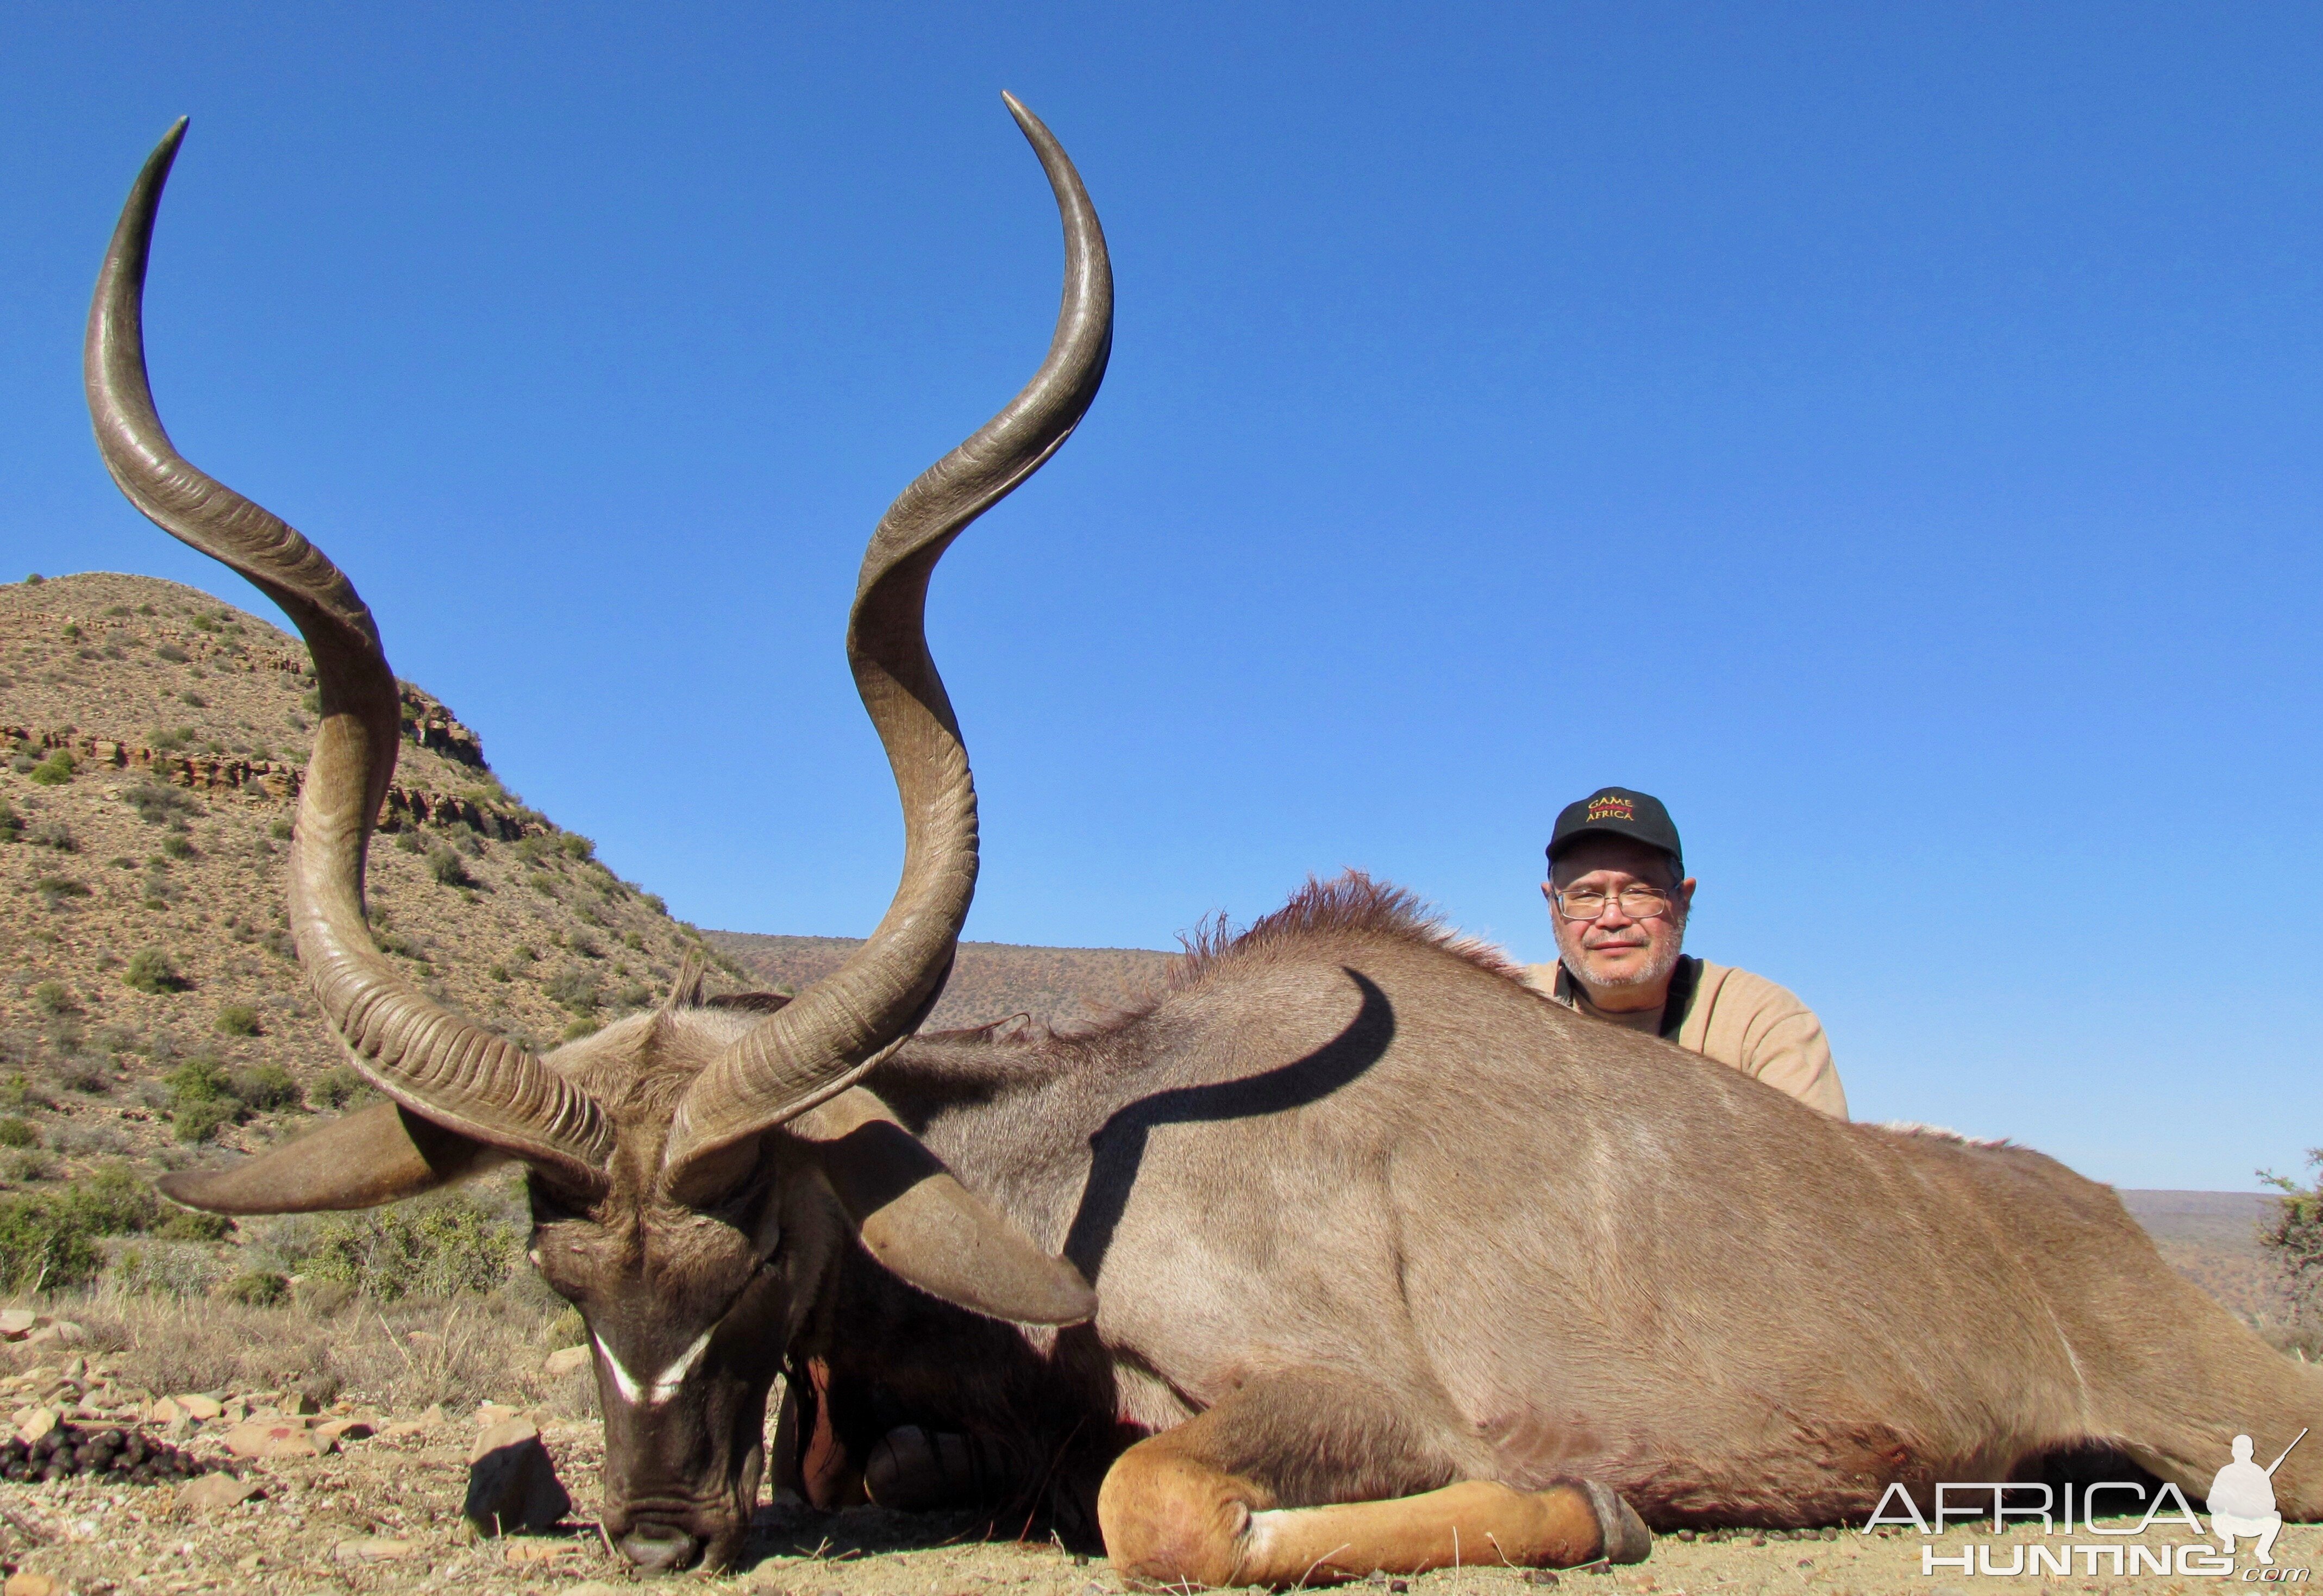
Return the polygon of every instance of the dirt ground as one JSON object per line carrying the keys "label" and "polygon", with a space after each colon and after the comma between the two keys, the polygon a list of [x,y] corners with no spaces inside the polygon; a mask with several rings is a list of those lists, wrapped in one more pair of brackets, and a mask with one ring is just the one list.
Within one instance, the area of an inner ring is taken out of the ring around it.
{"label": "dirt ground", "polygon": [[[541,1432],[575,1501],[569,1519],[553,1534],[492,1542],[473,1537],[458,1518],[473,1421],[464,1414],[383,1428],[332,1456],[234,1464],[264,1495],[234,1508],[179,1511],[170,1487],[109,1487],[69,1480],[49,1484],[0,1484],[0,1541],[12,1573],[8,1596],[197,1591],[363,1592],[454,1589],[465,1592],[553,1592],[592,1596],[640,1584],[599,1539],[593,1519],[602,1439],[594,1420],[548,1419]],[[1018,1542],[981,1519],[955,1515],[902,1515],[866,1507],[833,1514],[763,1508],[744,1568],[724,1576],[679,1575],[674,1589],[786,1592],[788,1596],[958,1596],[989,1590],[1024,1596],[1111,1596],[1124,1587],[1102,1559],[1080,1559],[1056,1545]],[[2011,1580],[1921,1571],[1921,1536],[1902,1533],[1711,1541],[1660,1537],[1649,1562],[1631,1567],[1565,1572],[1556,1582],[1582,1596],[1917,1591],[1934,1596],[2029,1586],[2082,1591],[2199,1588],[2202,1581],[2084,1577]],[[1546,1586],[1513,1571],[1473,1566],[1410,1579],[1408,1596],[1528,1596]],[[2310,1569],[2323,1563],[2323,1527],[2291,1527],[2275,1547],[2278,1569]],[[1956,1531],[1933,1543],[1943,1557],[1980,1538],[1993,1546],[2004,1568],[2024,1533],[2002,1539]],[[225,1461],[223,1419],[197,1428],[188,1445],[201,1456]]]}

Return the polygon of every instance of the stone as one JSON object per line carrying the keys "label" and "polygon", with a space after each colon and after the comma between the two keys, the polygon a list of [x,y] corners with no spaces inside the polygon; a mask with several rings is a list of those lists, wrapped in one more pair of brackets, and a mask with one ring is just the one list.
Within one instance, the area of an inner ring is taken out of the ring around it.
{"label": "stone", "polygon": [[482,1432],[471,1451],[468,1485],[463,1515],[481,1535],[492,1536],[547,1529],[571,1509],[571,1499],[558,1479],[537,1427],[528,1420],[511,1417]]}
{"label": "stone", "polygon": [[300,1391],[293,1394],[285,1400],[283,1407],[288,1413],[296,1416],[313,1416],[320,1413],[322,1405],[314,1395],[305,1391]]}
{"label": "stone", "polygon": [[334,1558],[341,1563],[360,1564],[395,1560],[409,1556],[417,1549],[413,1542],[382,1537],[361,1537],[340,1542],[334,1548]]}
{"label": "stone", "polygon": [[32,1310],[23,1308],[10,1308],[0,1311],[0,1338],[12,1342],[22,1340],[36,1327],[39,1316]]}
{"label": "stone", "polygon": [[20,1572],[7,1577],[5,1583],[0,1583],[0,1596],[62,1596],[66,1587],[53,1575],[29,1572]]}
{"label": "stone", "polygon": [[575,1346],[558,1350],[549,1354],[544,1363],[544,1371],[550,1378],[560,1378],[589,1367],[592,1362],[592,1352],[587,1346]]}
{"label": "stone", "polygon": [[179,1512],[205,1512],[238,1506],[243,1502],[264,1497],[264,1492],[255,1482],[239,1480],[225,1472],[213,1472],[202,1476],[180,1487],[176,1493],[175,1505]]}
{"label": "stone", "polygon": [[241,1424],[227,1431],[222,1439],[226,1449],[237,1456],[256,1460],[311,1459],[335,1449],[335,1443],[311,1431],[293,1419]]}
{"label": "stone", "polygon": [[[634,1596],[633,1588],[620,1586],[602,1581],[590,1581],[563,1588],[557,1596]],[[755,1591],[758,1587],[749,1587]]]}
{"label": "stone", "polygon": [[475,1419],[480,1429],[488,1430],[521,1417],[519,1409],[506,1405],[488,1401],[480,1404],[476,1411]]}
{"label": "stone", "polygon": [[31,1407],[19,1410],[13,1416],[17,1435],[28,1444],[54,1429],[59,1422],[59,1416],[54,1409],[43,1407]]}
{"label": "stone", "polygon": [[197,1420],[204,1422],[220,1417],[224,1412],[224,1404],[216,1398],[201,1394],[183,1394],[163,1399],[174,1402],[181,1411]]}
{"label": "stone", "polygon": [[149,1404],[144,1410],[143,1417],[147,1422],[166,1425],[185,1415],[185,1409],[176,1399],[164,1397]]}
{"label": "stone", "polygon": [[359,1417],[328,1420],[316,1426],[313,1432],[317,1436],[341,1443],[369,1438],[376,1433],[377,1426],[372,1422]]}

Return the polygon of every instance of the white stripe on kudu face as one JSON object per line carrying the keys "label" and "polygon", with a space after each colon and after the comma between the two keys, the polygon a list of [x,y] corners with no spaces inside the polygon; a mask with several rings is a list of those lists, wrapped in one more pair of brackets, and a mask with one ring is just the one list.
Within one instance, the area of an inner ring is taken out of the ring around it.
{"label": "white stripe on kudu face", "polygon": [[704,1353],[715,1326],[706,1330],[672,1363],[647,1385],[634,1377],[600,1337],[592,1335],[613,1377],[615,1387],[624,1400],[633,1405],[657,1406],[671,1399]]}

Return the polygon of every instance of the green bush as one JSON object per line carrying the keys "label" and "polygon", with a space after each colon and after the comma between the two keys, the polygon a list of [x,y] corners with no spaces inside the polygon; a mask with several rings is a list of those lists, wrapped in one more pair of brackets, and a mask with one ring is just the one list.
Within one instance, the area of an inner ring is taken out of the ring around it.
{"label": "green bush", "polygon": [[439,846],[428,853],[427,863],[430,874],[438,884],[453,887],[472,886],[475,884],[460,855],[451,848]]}
{"label": "green bush", "polygon": [[280,1064],[266,1063],[234,1072],[230,1079],[230,1095],[253,1110],[267,1113],[302,1106],[305,1094],[296,1079]]}
{"label": "green bush", "polygon": [[158,948],[149,948],[132,956],[124,970],[124,982],[133,989],[155,995],[185,991],[191,984],[177,969],[167,952]]}
{"label": "green bush", "polygon": [[279,1272],[264,1270],[247,1270],[238,1274],[220,1288],[218,1294],[227,1300],[250,1307],[269,1307],[283,1301],[289,1296],[289,1283],[288,1277]]}
{"label": "green bush", "polygon": [[22,816],[5,798],[0,798],[0,843],[13,843],[21,840],[23,829]]}
{"label": "green bush", "polygon": [[161,845],[162,853],[170,859],[182,860],[194,857],[196,851],[188,838],[180,832],[173,831],[164,837]]}
{"label": "green bush", "polygon": [[91,889],[85,884],[74,878],[60,876],[44,876],[36,879],[32,885],[50,909],[58,907],[66,900],[91,896]]}
{"label": "green bush", "polygon": [[423,851],[424,844],[416,830],[408,828],[399,830],[395,834],[394,846],[396,850],[415,855]]}
{"label": "green bush", "polygon": [[225,1239],[234,1228],[234,1222],[225,1215],[188,1209],[172,1209],[152,1228],[152,1234],[165,1240],[197,1242],[216,1242]]}
{"label": "green bush", "polygon": [[180,692],[179,696],[181,702],[191,707],[203,708],[207,707],[207,700],[201,693],[189,690]]}
{"label": "green bush", "polygon": [[260,1016],[253,1007],[244,1004],[228,1004],[220,1008],[214,1022],[215,1029],[221,1034],[238,1037],[252,1037],[261,1034]]}
{"label": "green bush", "polygon": [[349,1065],[340,1064],[326,1069],[316,1078],[313,1090],[313,1100],[331,1109],[343,1109],[351,1103],[372,1094],[372,1089],[362,1075]]}
{"label": "green bush", "polygon": [[289,840],[294,833],[294,829],[291,821],[286,819],[277,819],[271,822],[269,829],[270,834],[275,840]]}
{"label": "green bush", "polygon": [[199,805],[189,794],[179,789],[146,779],[124,791],[121,801],[130,805],[146,824],[161,825],[178,816],[196,812]]}
{"label": "green bush", "polygon": [[84,1284],[95,1277],[103,1261],[98,1242],[103,1237],[148,1230],[157,1215],[158,1201],[153,1193],[122,1166],[109,1166],[60,1191],[0,1197],[0,1283],[11,1289],[55,1289]]}
{"label": "green bush", "polygon": [[575,860],[587,860],[593,857],[595,845],[592,839],[579,833],[565,832],[557,839],[557,845],[565,855]]}
{"label": "green bush", "polygon": [[72,781],[75,771],[75,763],[68,750],[60,748],[53,751],[28,774],[35,784],[45,785],[61,785]]}
{"label": "green bush", "polygon": [[49,980],[39,983],[32,989],[31,996],[36,1008],[45,1014],[58,1017],[80,1013],[80,1006],[68,987],[59,981]]}
{"label": "green bush", "polygon": [[40,1147],[42,1139],[38,1129],[29,1122],[19,1116],[0,1117],[0,1147],[21,1149]]}
{"label": "green bush", "polygon": [[172,1106],[218,1100],[231,1095],[231,1082],[225,1068],[214,1057],[203,1053],[188,1059],[161,1077],[161,1082],[170,1092]]}
{"label": "green bush", "polygon": [[208,1141],[222,1126],[239,1122],[244,1112],[243,1104],[229,1096],[214,1099],[188,1101],[175,1110],[172,1115],[173,1133],[179,1142],[195,1145]]}
{"label": "green bush", "polygon": [[78,844],[68,823],[60,820],[50,819],[31,826],[24,831],[24,839],[35,845],[63,853],[78,852]]}
{"label": "green bush", "polygon": [[522,1254],[527,1232],[513,1215],[493,1214],[464,1191],[361,1213],[323,1215],[313,1229],[301,1272],[310,1279],[340,1282],[375,1298],[390,1301],[407,1297],[438,1297],[493,1289],[509,1280]]}
{"label": "green bush", "polygon": [[189,656],[173,644],[165,642],[157,647],[154,651],[158,657],[167,662],[178,664],[186,663]]}

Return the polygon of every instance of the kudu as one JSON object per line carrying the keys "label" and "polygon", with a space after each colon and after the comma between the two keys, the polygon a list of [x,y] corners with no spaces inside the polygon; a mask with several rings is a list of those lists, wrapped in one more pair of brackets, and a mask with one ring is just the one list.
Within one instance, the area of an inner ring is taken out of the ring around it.
{"label": "kudu", "polygon": [[[115,480],[148,517],[251,578],[290,615],[312,649],[323,704],[290,856],[289,913],[302,962],[346,1056],[390,1100],[235,1167],[166,1179],[177,1202],[233,1215],[356,1207],[399,1199],[512,1159],[528,1170],[537,1265],[588,1321],[607,1433],[603,1527],[641,1565],[731,1561],[758,1492],[766,1397],[779,1365],[813,1363],[841,1391],[876,1386],[922,1426],[977,1439],[1064,1509],[1088,1503],[1118,1565],[1141,1582],[1290,1583],[1473,1562],[1551,1565],[1646,1555],[1648,1524],[1822,1524],[1868,1511],[1888,1485],[2007,1479],[2081,1449],[2108,1448],[2198,1496],[2239,1432],[2270,1452],[2323,1415],[2323,1390],[2167,1268],[2109,1191],[2029,1151],[1830,1120],[1730,1069],[1548,1004],[1489,951],[1453,938],[1360,876],[1310,889],[1240,938],[1199,943],[1159,998],[1084,1032],[1004,1028],[914,1037],[945,978],[977,868],[969,766],[921,628],[926,581],[949,541],[1055,451],[1094,397],[1109,351],[1111,280],[1097,216],[1049,132],[1012,100],[1063,213],[1067,287],[1048,361],[1008,408],[904,491],[871,538],[847,637],[858,685],[891,760],[908,823],[903,884],[872,938],[840,971],[796,997],[701,1001],[687,977],[662,1007],[539,1058],[429,1002],[374,951],[363,918],[363,853],[397,748],[396,694],[371,615],[340,572],[298,534],[177,456],[150,402],[139,312],[152,219],[183,124],[161,142],[132,192],[97,284],[86,359],[96,435]],[[2323,1512],[2323,1450],[2303,1447],[2275,1479],[2287,1515]]]}

